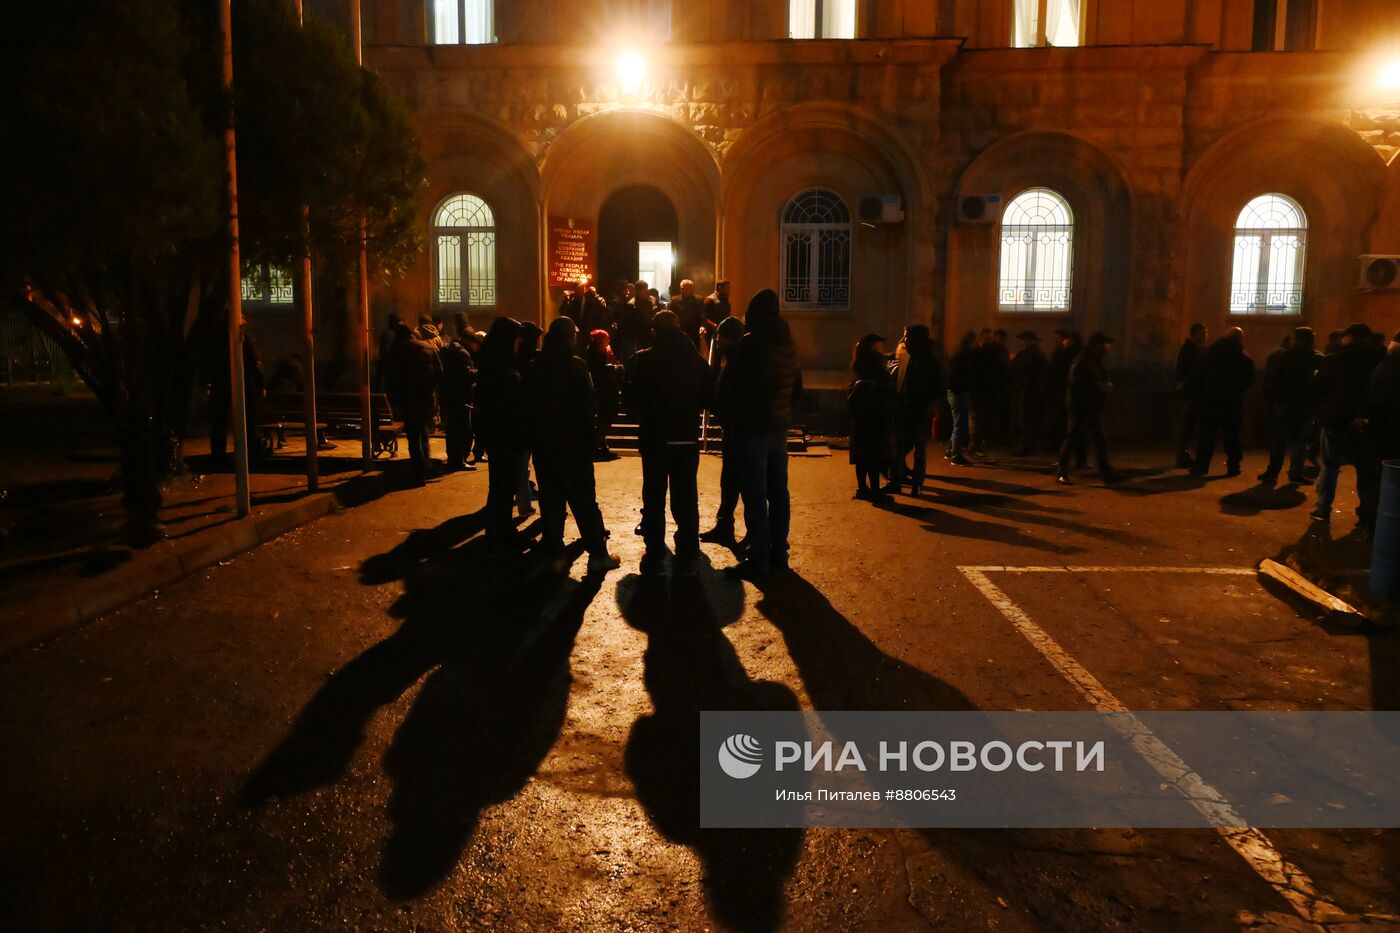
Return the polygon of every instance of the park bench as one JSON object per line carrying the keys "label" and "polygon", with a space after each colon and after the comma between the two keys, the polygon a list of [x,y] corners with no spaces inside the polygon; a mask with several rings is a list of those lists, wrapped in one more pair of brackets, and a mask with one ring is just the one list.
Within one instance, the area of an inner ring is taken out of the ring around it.
{"label": "park bench", "polygon": [[[290,431],[304,431],[304,395],[299,392],[272,392],[259,400],[257,427],[260,433],[260,442],[265,450],[272,451],[278,434]],[[318,444],[324,445],[327,431],[356,434],[363,429],[360,393],[355,392],[316,392],[317,425],[316,430]],[[373,456],[387,455],[392,458],[398,451],[398,436],[403,424],[394,418],[386,393],[375,393],[370,397],[374,428],[373,439]]]}

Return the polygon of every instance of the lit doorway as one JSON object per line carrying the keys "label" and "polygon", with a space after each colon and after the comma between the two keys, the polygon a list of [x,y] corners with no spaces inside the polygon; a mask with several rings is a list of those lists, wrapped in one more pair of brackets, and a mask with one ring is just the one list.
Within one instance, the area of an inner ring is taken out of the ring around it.
{"label": "lit doorway", "polygon": [[638,243],[638,278],[645,281],[659,290],[663,298],[669,298],[669,291],[674,269],[674,255],[671,241],[644,241]]}

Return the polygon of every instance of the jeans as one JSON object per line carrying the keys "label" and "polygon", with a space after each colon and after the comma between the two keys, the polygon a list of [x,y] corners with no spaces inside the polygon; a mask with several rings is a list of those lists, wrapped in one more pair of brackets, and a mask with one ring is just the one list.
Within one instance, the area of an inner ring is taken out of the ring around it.
{"label": "jeans", "polygon": [[692,558],[699,553],[699,522],[697,476],[699,457],[698,443],[681,444],[652,443],[641,446],[643,478],[642,498],[643,504],[642,530],[647,553],[658,554],[665,550],[665,520],[667,493],[669,488],[672,518],[676,521],[675,554],[680,559]]}
{"label": "jeans", "polygon": [[746,537],[748,544],[747,560],[765,570],[773,563],[787,564],[789,550],[790,500],[788,485],[787,435],[783,432],[735,437],[739,450],[741,469],[741,492],[745,513]]}
{"label": "jeans", "polygon": [[739,461],[738,445],[727,432],[721,442],[720,502],[716,518],[716,525],[734,525],[735,513],[741,493],[741,467]]}
{"label": "jeans", "polygon": [[488,538],[496,538],[508,534],[512,529],[512,511],[518,488],[521,466],[526,454],[519,448],[494,444],[488,447],[488,492],[486,506],[486,534]]}
{"label": "jeans", "polygon": [[1349,463],[1354,465],[1357,473],[1358,518],[1363,527],[1374,528],[1379,492],[1380,462],[1372,452],[1369,440],[1348,428],[1324,428],[1322,432],[1321,455],[1321,470],[1316,481],[1316,514],[1330,516],[1335,496],[1338,477],[1342,466]]}
{"label": "jeans", "polygon": [[1199,439],[1195,465],[1195,469],[1203,473],[1207,471],[1214,453],[1216,434],[1220,433],[1227,459],[1227,466],[1232,471],[1238,469],[1242,456],[1240,433],[1243,417],[1241,404],[1228,402],[1223,404],[1201,404],[1199,414]]}
{"label": "jeans", "polygon": [[1302,473],[1306,423],[1305,412],[1301,407],[1275,403],[1271,415],[1270,424],[1271,442],[1270,457],[1266,473],[1276,477],[1282,468],[1286,453],[1289,459],[1289,476],[1296,476]]}
{"label": "jeans", "polygon": [[971,411],[972,399],[970,392],[956,392],[949,389],[947,396],[951,412],[952,427],[949,442],[949,451],[952,456],[962,455],[966,449],[968,441],[969,419]]}
{"label": "jeans", "polygon": [[425,482],[427,475],[429,460],[429,420],[405,420],[404,425],[408,450],[409,461],[418,482]]}
{"label": "jeans", "polygon": [[566,507],[573,513],[582,541],[590,554],[605,554],[607,541],[603,519],[597,501],[595,475],[591,451],[576,452],[536,450],[533,455],[539,487],[543,550],[552,555],[562,554]]}

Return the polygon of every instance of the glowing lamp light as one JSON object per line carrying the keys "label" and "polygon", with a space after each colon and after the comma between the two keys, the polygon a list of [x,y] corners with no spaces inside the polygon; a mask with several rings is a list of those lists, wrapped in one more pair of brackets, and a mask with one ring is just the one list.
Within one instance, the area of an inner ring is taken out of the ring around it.
{"label": "glowing lamp light", "polygon": [[83,322],[81,318],[74,314],[71,318],[71,325],[76,328],[82,326]]}
{"label": "glowing lamp light", "polygon": [[625,90],[634,91],[639,87],[646,73],[646,63],[642,56],[635,52],[626,52],[617,59],[616,70],[619,82]]}
{"label": "glowing lamp light", "polygon": [[1382,64],[1377,74],[1376,84],[1379,89],[1384,92],[1394,94],[1400,94],[1400,58],[1392,58]]}

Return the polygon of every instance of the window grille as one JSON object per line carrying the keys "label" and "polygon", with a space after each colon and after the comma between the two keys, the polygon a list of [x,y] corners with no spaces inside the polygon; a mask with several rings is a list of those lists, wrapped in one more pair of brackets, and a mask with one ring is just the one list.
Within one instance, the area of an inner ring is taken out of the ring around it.
{"label": "window grille", "polygon": [[1068,312],[1072,294],[1074,218],[1071,208],[1062,196],[1048,188],[1032,188],[1020,194],[1007,205],[1002,217],[999,289],[999,308],[1004,311]]}
{"label": "window grille", "polygon": [[245,264],[241,278],[241,297],[245,304],[268,307],[291,306],[294,302],[293,279],[289,269],[266,261]]}
{"label": "window grille", "polygon": [[1244,208],[1236,220],[1231,282],[1230,309],[1231,314],[1300,314],[1302,309],[1307,233],[1307,219],[1301,205],[1285,195],[1273,193],[1253,198]]}
{"label": "window grille", "polygon": [[782,262],[782,303],[785,308],[803,310],[848,310],[850,305],[851,254],[852,230],[849,211],[838,195],[826,189],[814,188],[802,192],[791,199],[784,209],[781,222]]}
{"label": "window grille", "polygon": [[435,293],[438,306],[443,308],[494,307],[496,300],[496,268],[494,216],[489,206],[480,198],[470,194],[457,194],[444,201],[434,215],[435,273]]}

